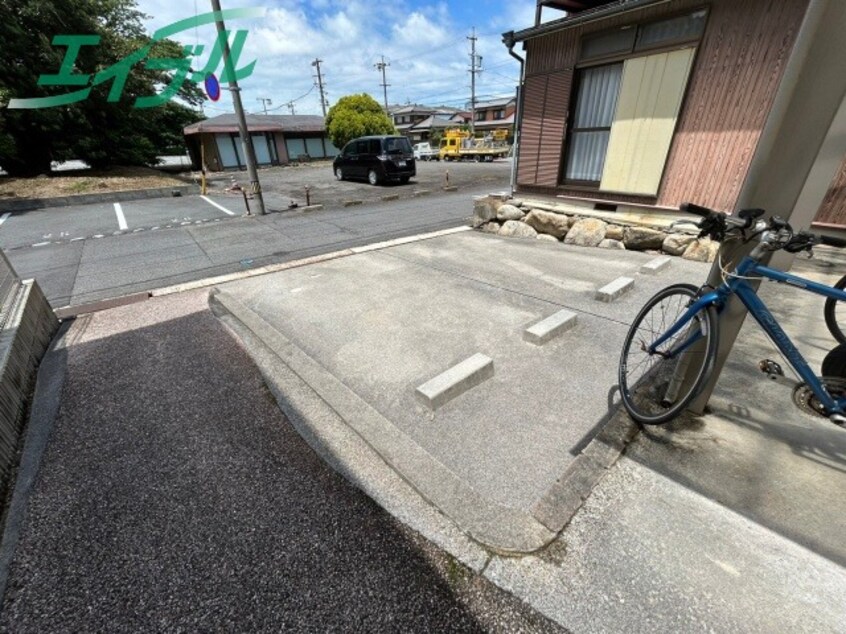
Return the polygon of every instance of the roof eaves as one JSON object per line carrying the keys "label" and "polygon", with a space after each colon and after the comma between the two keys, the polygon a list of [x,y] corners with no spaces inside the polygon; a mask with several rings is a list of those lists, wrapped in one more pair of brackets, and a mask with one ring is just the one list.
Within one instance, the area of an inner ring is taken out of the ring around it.
{"label": "roof eaves", "polygon": [[502,34],[504,43],[523,41],[554,32],[567,29],[608,17],[640,9],[649,5],[666,3],[673,0],[617,0],[617,2],[592,9],[582,11],[575,15],[569,16],[517,31],[510,31]]}

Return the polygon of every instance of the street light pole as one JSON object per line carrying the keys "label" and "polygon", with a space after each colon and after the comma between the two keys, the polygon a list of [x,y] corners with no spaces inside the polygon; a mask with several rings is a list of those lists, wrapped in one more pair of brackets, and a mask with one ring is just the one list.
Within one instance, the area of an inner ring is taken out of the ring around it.
{"label": "street light pole", "polygon": [[264,115],[268,115],[267,106],[272,105],[272,100],[269,98],[267,98],[260,97],[256,100],[261,102],[264,111]]}
{"label": "street light pole", "polygon": [[254,195],[259,215],[265,215],[266,211],[256,167],[256,158],[251,136],[248,131],[245,115],[243,109],[240,92],[235,75],[235,69],[231,59],[231,54],[225,25],[221,15],[220,0],[211,0],[212,9],[216,14],[215,22],[219,38],[222,40],[223,50],[223,57],[225,72],[229,80],[229,89],[232,95],[234,109],[238,121],[239,131],[247,165],[248,176],[250,180],[250,192]]}

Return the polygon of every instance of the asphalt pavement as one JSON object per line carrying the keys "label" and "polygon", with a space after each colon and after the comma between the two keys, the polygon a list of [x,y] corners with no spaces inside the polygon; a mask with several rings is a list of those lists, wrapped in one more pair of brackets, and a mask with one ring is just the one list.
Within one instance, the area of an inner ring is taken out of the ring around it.
{"label": "asphalt pavement", "polygon": [[[13,214],[0,224],[0,245],[20,276],[36,278],[54,308],[82,304],[282,262],[387,239],[464,225],[472,211],[471,196],[488,193],[494,186],[478,186],[453,192],[436,191],[426,196],[404,198],[345,208],[333,208],[306,212],[294,210],[260,216],[243,217],[243,203],[238,197],[198,196],[123,202],[118,209],[114,203],[47,209]],[[507,187],[507,172],[501,173],[495,185]],[[387,196],[402,188],[372,188]]]}
{"label": "asphalt pavement", "polygon": [[9,573],[0,626],[6,632],[173,631],[420,632],[558,632],[559,628],[468,569],[393,518],[321,461],[284,418],[249,357],[207,308],[206,291],[154,299],[76,319],[43,365],[54,373],[42,378],[35,408],[42,413],[54,402],[55,414],[35,422],[53,427],[29,432],[49,439],[20,522],[20,536]]}

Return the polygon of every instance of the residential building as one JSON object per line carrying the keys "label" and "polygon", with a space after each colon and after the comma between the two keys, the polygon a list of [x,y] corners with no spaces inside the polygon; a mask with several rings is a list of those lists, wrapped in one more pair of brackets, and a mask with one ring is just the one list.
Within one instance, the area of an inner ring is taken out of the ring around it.
{"label": "residential building", "polygon": [[508,128],[510,138],[513,132],[513,127],[515,122],[516,100],[514,96],[493,100],[476,102],[474,126],[476,132],[481,133],[496,129]]}
{"label": "residential building", "polygon": [[[311,160],[334,157],[339,151],[326,136],[323,116],[314,115],[262,115],[252,114],[246,116],[248,129],[252,138],[258,165],[263,166],[288,164],[293,161]],[[234,114],[224,114],[184,127],[184,133],[194,168],[198,170],[203,162],[210,171],[245,168],[246,164],[240,139],[237,119]]]}
{"label": "residential building", "polygon": [[433,107],[409,104],[404,106],[390,107],[390,115],[395,127],[399,133],[408,137],[412,143],[428,140],[435,131],[450,127],[455,127],[468,121],[470,117],[458,109],[444,106]]}
{"label": "residential building", "polygon": [[[504,36],[524,45],[525,69],[516,187],[521,191],[613,203],[639,203],[658,208],[672,208],[687,200],[721,210],[733,210],[810,0],[539,0],[536,25]],[[846,162],[836,178],[816,219],[822,224],[846,225]],[[564,17],[541,23],[541,11],[545,6],[569,11]]]}

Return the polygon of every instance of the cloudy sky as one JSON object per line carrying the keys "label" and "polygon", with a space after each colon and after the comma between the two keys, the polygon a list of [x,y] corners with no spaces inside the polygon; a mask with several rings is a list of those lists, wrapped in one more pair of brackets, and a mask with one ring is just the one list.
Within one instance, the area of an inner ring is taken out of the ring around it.
{"label": "cloudy sky", "polygon": [[[482,73],[477,78],[477,100],[513,94],[519,70],[517,62],[510,57],[501,41],[502,32],[532,26],[536,0],[393,0],[384,3],[371,0],[221,0],[223,9],[264,7],[267,11],[262,19],[234,20],[226,27],[250,30],[239,67],[256,60],[255,73],[241,82],[243,105],[248,112],[262,112],[261,97],[271,99],[274,113],[291,113],[287,104],[293,101],[296,114],[322,114],[312,61],[319,57],[329,104],[350,93],[367,92],[382,103],[381,73],[373,66],[384,57],[387,64],[388,101],[393,104],[405,102],[463,107],[470,97],[470,43],[467,38],[475,26],[477,37],[477,54],[482,56]],[[167,24],[211,10],[209,0],[138,0],[138,8],[150,16],[146,23],[150,31]],[[188,30],[175,38],[186,44],[206,44],[206,53],[214,41],[214,26]],[[205,111],[208,116],[231,111],[231,98],[226,91],[217,103],[207,102]]]}

